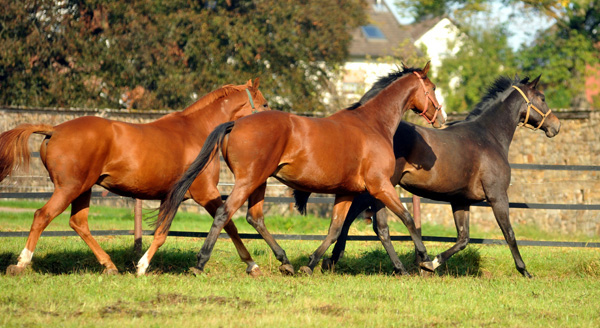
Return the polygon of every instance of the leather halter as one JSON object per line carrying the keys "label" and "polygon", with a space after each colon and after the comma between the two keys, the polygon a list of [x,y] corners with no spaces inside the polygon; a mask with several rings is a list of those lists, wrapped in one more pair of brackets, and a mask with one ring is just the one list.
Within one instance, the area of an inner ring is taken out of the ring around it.
{"label": "leather halter", "polygon": [[[526,127],[535,131],[536,130],[540,128],[543,124],[548,115],[552,112],[549,108],[548,112],[544,113],[535,106],[530,101],[522,90],[516,86],[511,86],[514,88],[520,93],[525,100],[527,105],[527,109],[526,116],[524,122],[518,124],[518,126],[522,126]],[[528,122],[530,115],[530,109],[532,108],[538,113],[541,115],[542,119],[537,127],[532,126],[534,125],[528,124]]]}
{"label": "leather halter", "polygon": [[423,83],[424,78],[420,74],[415,71],[413,71],[413,75],[414,73],[418,78],[425,92],[426,97],[427,96],[434,106],[436,110],[432,119],[431,120],[426,116],[426,112],[428,111],[429,102],[426,102],[426,105],[423,111],[418,114],[423,117],[426,121],[429,124],[433,124],[435,121],[438,114],[442,107],[437,101],[429,92],[426,87],[424,81]]}

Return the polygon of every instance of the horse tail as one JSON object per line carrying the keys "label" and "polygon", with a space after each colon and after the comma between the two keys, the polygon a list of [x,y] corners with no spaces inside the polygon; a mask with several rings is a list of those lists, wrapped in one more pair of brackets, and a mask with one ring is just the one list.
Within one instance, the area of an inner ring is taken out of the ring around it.
{"label": "horse tail", "polygon": [[295,200],[295,206],[299,213],[303,215],[306,215],[306,208],[308,201],[309,197],[311,194],[310,192],[306,192],[298,190],[293,190],[293,196]]}
{"label": "horse tail", "polygon": [[53,126],[46,124],[22,124],[13,129],[3,132],[0,136],[0,181],[4,180],[15,168],[20,167],[28,171],[30,159],[30,153],[28,145],[29,138],[33,133],[42,134],[47,136],[51,136],[54,130]]}
{"label": "horse tail", "polygon": [[212,160],[218,152],[224,138],[233,129],[234,121],[221,124],[210,133],[205,142],[199,154],[196,158],[173,186],[160,206],[158,218],[154,224],[156,228],[160,227],[163,223],[166,223],[162,232],[168,231],[180,204],[184,199],[187,192],[193,182],[196,178]]}

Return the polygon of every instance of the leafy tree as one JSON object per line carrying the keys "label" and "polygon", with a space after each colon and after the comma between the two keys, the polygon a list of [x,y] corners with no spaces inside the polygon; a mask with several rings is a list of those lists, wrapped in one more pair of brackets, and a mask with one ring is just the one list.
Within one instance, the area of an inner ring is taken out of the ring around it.
{"label": "leafy tree", "polygon": [[328,87],[329,77],[347,57],[351,30],[364,23],[364,0],[238,1],[141,0],[130,3],[102,0],[77,1],[27,0],[20,2],[0,0],[3,10],[0,16],[0,103],[11,105],[105,107],[125,106],[140,109],[166,108],[181,109],[202,95],[228,83],[240,84],[251,78],[261,77],[261,89],[274,107],[299,111],[323,110],[322,92]]}
{"label": "leafy tree", "polygon": [[[521,74],[531,75],[544,74],[541,83],[546,93],[549,105],[553,108],[580,107],[584,104],[583,90],[587,67],[597,65],[600,61],[600,0],[546,0],[542,1],[526,0],[498,0],[506,5],[518,5],[524,15],[542,15],[552,20],[555,24],[548,30],[542,31],[532,45],[522,47],[519,53],[513,56],[508,49],[500,49],[502,55],[496,59],[503,65],[511,62]],[[450,0],[430,1],[400,0],[399,5],[407,10],[418,20],[444,14],[451,14],[464,28],[469,25],[470,14],[485,11],[493,1],[473,0]],[[456,72],[457,68],[462,67],[458,74],[461,82],[472,80],[468,75],[476,72],[464,69],[465,66],[478,66],[485,72],[492,74],[498,66],[488,60],[488,56],[469,56],[470,47],[479,44],[484,52],[488,52],[490,43],[475,34],[475,41],[467,44],[468,52],[461,51],[457,60],[463,62],[462,66],[452,59],[445,61],[442,71]],[[476,90],[482,88],[467,84],[455,89],[457,93],[446,96],[456,108],[462,108],[471,102],[469,95]],[[506,37],[506,29],[496,28],[482,33],[495,34],[500,41]],[[465,63],[467,59],[479,62],[470,64]],[[479,80],[482,84],[485,79],[483,74]],[[468,90],[459,90],[466,86]],[[474,33],[468,33],[472,38]]]}
{"label": "leafy tree", "polygon": [[510,76],[516,74],[515,63],[515,57],[507,41],[507,32],[500,26],[493,30],[483,31],[475,29],[465,32],[469,37],[464,39],[461,47],[457,54],[442,61],[442,68],[437,72],[436,83],[444,93],[445,110],[449,112],[466,112],[472,110],[474,105],[478,103],[490,84],[500,75]]}

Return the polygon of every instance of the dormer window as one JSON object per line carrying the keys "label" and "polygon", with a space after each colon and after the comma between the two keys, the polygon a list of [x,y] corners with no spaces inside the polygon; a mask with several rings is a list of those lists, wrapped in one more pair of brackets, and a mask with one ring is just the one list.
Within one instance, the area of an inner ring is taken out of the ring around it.
{"label": "dormer window", "polygon": [[363,33],[365,37],[369,40],[384,40],[386,39],[383,33],[377,26],[373,25],[367,25],[361,27]]}

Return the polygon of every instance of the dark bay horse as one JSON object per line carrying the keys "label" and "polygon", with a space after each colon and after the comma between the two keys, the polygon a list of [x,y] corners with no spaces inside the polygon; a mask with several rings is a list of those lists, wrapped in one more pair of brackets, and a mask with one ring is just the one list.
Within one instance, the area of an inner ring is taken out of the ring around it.
{"label": "dark bay horse", "polygon": [[[396,158],[395,172],[392,179],[392,184],[401,186],[406,190],[416,195],[436,200],[451,202],[457,233],[457,243],[433,260],[433,270],[441,265],[457,252],[465,248],[469,240],[469,216],[471,204],[485,200],[491,205],[493,212],[511,251],[517,270],[526,277],[530,277],[520,254],[509,219],[509,202],[507,192],[510,181],[511,171],[508,160],[508,152],[516,127],[521,124],[543,130],[548,138],[554,137],[560,130],[560,122],[547,106],[544,95],[536,89],[539,77],[530,83],[528,79],[521,80],[499,77],[480,102],[464,121],[452,122],[442,129],[430,129],[402,122],[394,136],[394,151]],[[370,207],[377,212],[383,205],[367,194],[362,194],[354,200],[330,259],[324,259],[322,266],[328,270],[343,254],[349,227],[359,213]],[[379,234],[375,221],[386,214],[384,210],[378,212],[372,228]],[[306,203],[307,195],[298,195],[300,209]]]}
{"label": "dark bay horse", "polygon": [[[168,229],[180,203],[192,181],[217,155],[219,147],[225,159],[236,178],[233,190],[223,205],[218,209],[214,222],[198,255],[198,266],[191,269],[197,273],[201,272],[209,258],[220,231],[248,198],[248,221],[261,235],[281,262],[280,271],[285,274],[293,274],[294,270],[285,253],[266,229],[262,210],[267,178],[272,176],[292,188],[315,192],[336,194],[332,220],[327,237],[311,257],[308,267],[301,268],[302,272],[310,273],[330,244],[336,240],[349,207],[355,195],[368,191],[400,217],[410,231],[418,251],[424,262],[430,262],[423,244],[410,215],[400,202],[390,179],[394,171],[394,159],[392,138],[404,113],[410,109],[423,113],[436,127],[444,122],[443,115],[437,115],[440,107],[435,98],[434,86],[426,75],[429,69],[429,63],[422,69],[405,68],[380,80],[374,87],[378,89],[371,100],[359,107],[340,111],[326,118],[309,118],[276,111],[264,112],[221,125],[211,133],[197,158],[176,184],[162,204],[156,230]],[[393,263],[398,272],[407,273],[397,256]],[[383,242],[391,247],[389,235],[381,233]],[[387,223],[381,222],[380,232],[387,231]]]}
{"label": "dark bay horse", "polygon": [[[267,102],[258,88],[260,82],[256,79],[244,85],[227,85],[206,95],[184,110],[169,114],[153,122],[145,124],[132,124],[91,116],[78,118],[55,126],[47,124],[24,124],[0,134],[0,182],[19,164],[27,166],[29,159],[28,139],[32,133],[44,135],[40,150],[40,156],[55,187],[53,194],[48,202],[40,209],[36,211],[26,245],[18,259],[18,264],[7,267],[7,274],[20,274],[31,262],[33,253],[41,233],[51,221],[71,204],[70,226],[77,232],[92,250],[106,273],[118,273],[117,268],[92,236],[88,226],[88,213],[92,186],[97,184],[119,195],[144,199],[163,200],[172,185],[193,160],[210,132],[221,123],[234,120],[252,113],[269,109]],[[195,179],[185,197],[193,199],[213,216],[222,203],[217,186],[219,175],[219,163],[215,162]],[[258,274],[258,268],[238,236],[236,227],[231,223],[225,228],[234,242],[242,260],[248,264],[247,272]],[[154,253],[165,241],[168,232],[158,230],[150,247],[138,264],[138,275],[144,274]]]}

